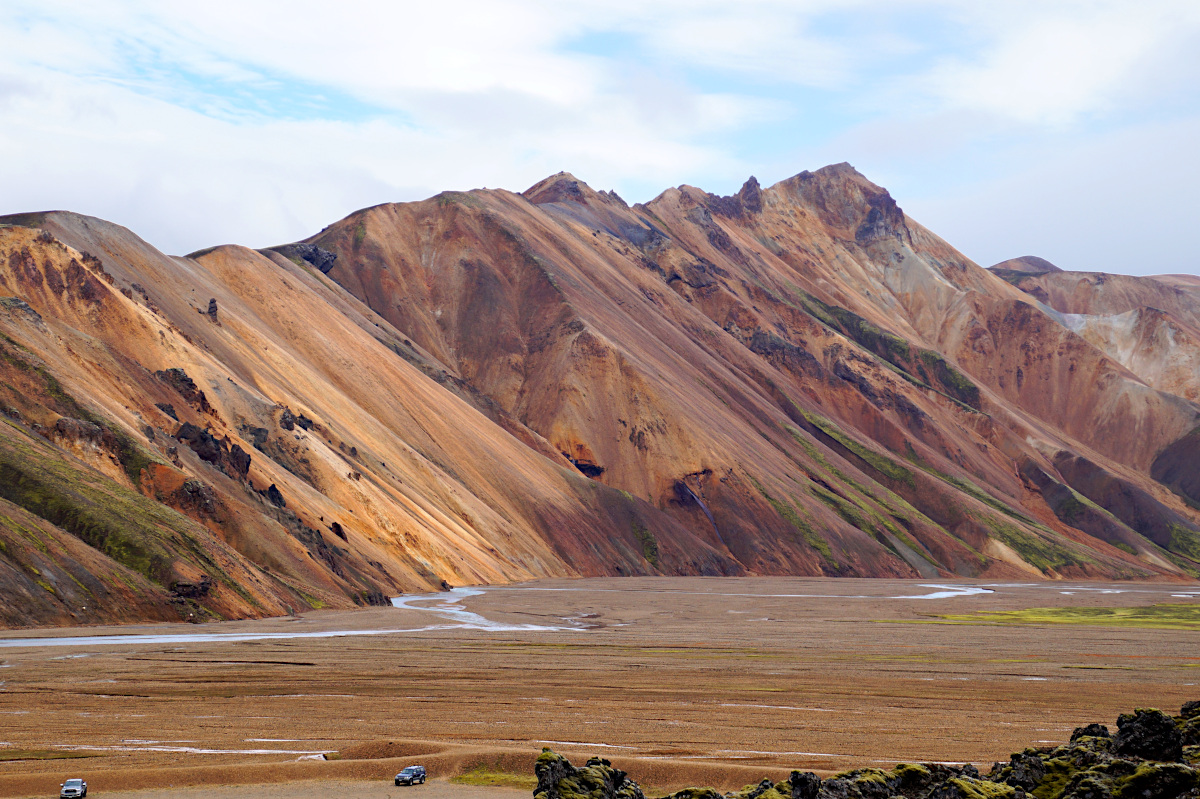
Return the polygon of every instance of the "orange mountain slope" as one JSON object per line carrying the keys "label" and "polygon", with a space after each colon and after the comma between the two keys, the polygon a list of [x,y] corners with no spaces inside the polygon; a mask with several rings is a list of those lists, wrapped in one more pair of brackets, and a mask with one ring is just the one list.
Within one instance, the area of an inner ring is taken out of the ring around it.
{"label": "orange mountain slope", "polygon": [[[365,209],[296,244],[259,251],[230,246],[169,258],[117,225],[65,212],[7,217],[0,244],[0,594],[27,597],[3,624],[252,616],[383,601],[388,594],[455,584],[599,574],[797,574],[919,576],[1186,578],[1200,571],[1200,481],[1195,470],[1200,410],[1183,374],[1200,352],[1147,333],[1123,349],[1110,343],[1120,322],[1080,324],[1081,311],[1059,308],[1022,284],[1075,274],[1009,270],[1001,276],[979,267],[904,215],[888,193],[843,164],[761,188],[753,178],[732,198],[682,186],[636,207],[560,173],[521,193],[481,190]],[[1156,282],[1179,301],[1170,320],[1189,337],[1200,306],[1186,292]],[[1122,314],[1110,302],[1092,316]]]}

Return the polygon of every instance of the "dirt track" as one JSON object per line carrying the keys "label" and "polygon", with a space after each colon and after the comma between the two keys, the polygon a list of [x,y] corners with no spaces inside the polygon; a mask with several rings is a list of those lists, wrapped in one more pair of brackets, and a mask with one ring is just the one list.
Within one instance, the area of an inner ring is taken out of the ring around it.
{"label": "dirt track", "polygon": [[452,784],[444,780],[431,781],[422,786],[396,788],[387,781],[371,783],[355,780],[304,780],[284,783],[270,783],[239,785],[210,785],[195,787],[107,792],[95,799],[249,799],[362,799],[526,799],[528,792],[511,788],[475,786]]}
{"label": "dirt track", "polygon": [[[255,784],[297,780],[385,780],[407,761],[424,762],[433,777],[445,777],[481,764],[527,774],[544,744],[579,758],[600,753],[656,788],[702,783],[732,788],[793,767],[826,771],[905,760],[991,762],[1028,745],[1066,740],[1074,726],[1095,720],[1113,725],[1117,713],[1138,706],[1177,707],[1200,696],[1200,631],[927,623],[937,614],[1063,605],[1122,606],[1194,601],[1170,586],[1117,586],[1126,593],[1101,593],[1062,583],[997,589],[989,595],[894,599],[937,590],[895,581],[682,578],[544,583],[535,590],[495,590],[466,600],[465,607],[501,622],[563,626],[566,618],[590,629],[497,631],[448,629],[369,636],[207,643],[158,643],[0,649],[0,740],[16,748],[62,753],[69,746],[94,758],[0,763],[0,796],[47,796],[67,774],[84,776],[97,794],[163,785]],[[413,629],[441,621],[413,610],[381,609],[219,626],[222,631]],[[326,750],[342,752],[339,760],[298,760]]]}

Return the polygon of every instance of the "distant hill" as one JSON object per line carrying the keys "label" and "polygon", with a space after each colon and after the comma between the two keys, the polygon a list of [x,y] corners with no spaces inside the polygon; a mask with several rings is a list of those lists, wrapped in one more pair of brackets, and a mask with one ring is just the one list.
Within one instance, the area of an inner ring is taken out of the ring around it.
{"label": "distant hill", "polygon": [[995,272],[1015,272],[1036,274],[1050,272],[1062,272],[1060,268],[1047,260],[1036,256],[1022,256],[1001,262],[988,268]]}

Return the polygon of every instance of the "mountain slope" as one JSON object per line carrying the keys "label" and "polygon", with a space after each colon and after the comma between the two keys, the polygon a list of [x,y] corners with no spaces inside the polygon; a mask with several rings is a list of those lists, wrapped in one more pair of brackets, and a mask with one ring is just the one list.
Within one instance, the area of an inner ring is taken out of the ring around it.
{"label": "mountain slope", "polygon": [[[10,216],[0,228],[1,467],[0,595],[41,596],[4,624],[257,615],[376,602],[401,591],[552,576],[667,573],[744,574],[1185,577],[1200,568],[1194,449],[1200,413],[1186,380],[1196,302],[1183,290],[1155,283],[1172,301],[1170,338],[1151,331],[1114,343],[1132,288],[1093,313],[1053,305],[1073,273],[985,271],[904,215],[889,194],[844,164],[761,188],[753,178],[731,198],[682,185],[636,207],[562,172],[521,193],[481,190],[358,211],[304,242],[258,251],[229,246],[169,258],[117,225],[68,213]],[[46,474],[88,489],[45,498]]]}

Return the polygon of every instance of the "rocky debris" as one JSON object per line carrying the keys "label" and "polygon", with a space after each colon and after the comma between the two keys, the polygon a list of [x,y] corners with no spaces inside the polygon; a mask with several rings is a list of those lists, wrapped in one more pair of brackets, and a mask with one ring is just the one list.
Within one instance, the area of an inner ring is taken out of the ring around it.
{"label": "rocky debris", "polygon": [[155,407],[175,421],[179,421],[177,413],[173,405],[169,403],[155,403]]}
{"label": "rocky debris", "polygon": [[208,413],[212,411],[204,393],[182,368],[171,368],[164,370],[159,370],[154,373],[157,378],[173,388],[187,403],[201,413]]}
{"label": "rocky debris", "polygon": [[213,464],[232,477],[244,480],[248,473],[252,457],[237,444],[230,445],[227,439],[217,439],[210,432],[191,423],[184,423],[174,436],[178,440],[187,444],[200,459]]}
{"label": "rocky debris", "polygon": [[331,532],[344,541],[348,541],[348,537],[340,523],[334,520],[331,525]]}
{"label": "rocky debris", "polygon": [[321,273],[326,274],[332,269],[338,258],[337,254],[312,244],[302,243],[297,243],[271,248],[276,252],[291,260],[299,259],[318,269]]}
{"label": "rocky debris", "polygon": [[633,799],[645,799],[640,786],[628,778],[626,772],[614,768],[607,759],[590,758],[584,767],[575,767],[564,757],[544,747],[535,764],[535,773],[539,782],[533,792],[535,799]]}
{"label": "rocky debris", "polygon": [[218,306],[216,298],[210,298],[207,309],[207,314],[212,321],[217,321],[218,315]]}
{"label": "rocky debris", "polygon": [[[1200,702],[1188,702],[1175,718],[1155,709],[1139,709],[1118,719],[1119,734],[1111,737],[1106,726],[1095,723],[1075,729],[1069,743],[1056,747],[1029,748],[1013,755],[1008,763],[997,763],[985,777],[972,765],[900,764],[890,770],[863,767],[824,779],[810,772],[793,771],[788,779],[772,783],[769,779],[723,795],[710,788],[686,788],[663,799],[1200,799],[1200,747],[1179,748],[1180,729],[1200,721]],[[566,759],[544,748],[535,768],[538,779],[535,799],[610,799],[641,796],[641,789],[622,772],[612,768],[608,761],[592,758],[584,768],[574,768]]]}

